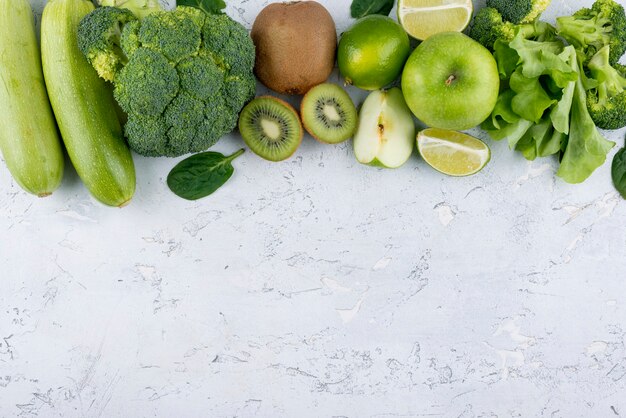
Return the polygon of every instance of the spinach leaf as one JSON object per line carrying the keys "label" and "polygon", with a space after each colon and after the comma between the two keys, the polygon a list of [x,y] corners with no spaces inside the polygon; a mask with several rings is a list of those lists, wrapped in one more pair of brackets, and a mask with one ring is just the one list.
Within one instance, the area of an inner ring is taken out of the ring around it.
{"label": "spinach leaf", "polygon": [[626,199],[626,147],[617,152],[613,160],[612,167],[612,176],[613,182],[616,188],[624,199]]}
{"label": "spinach leaf", "polygon": [[232,161],[243,153],[242,149],[227,157],[217,152],[205,152],[194,155],[180,162],[172,169],[167,178],[167,183],[171,191],[180,197],[189,200],[196,200],[208,196],[225,184],[232,175],[234,171]]}
{"label": "spinach leaf", "polygon": [[197,8],[203,11],[208,14],[221,14],[226,5],[224,0],[177,0],[177,6],[189,6]]}
{"label": "spinach leaf", "polygon": [[370,15],[374,14],[378,14],[388,16],[394,4],[394,0],[353,0],[351,7],[351,16],[356,19],[358,19]]}

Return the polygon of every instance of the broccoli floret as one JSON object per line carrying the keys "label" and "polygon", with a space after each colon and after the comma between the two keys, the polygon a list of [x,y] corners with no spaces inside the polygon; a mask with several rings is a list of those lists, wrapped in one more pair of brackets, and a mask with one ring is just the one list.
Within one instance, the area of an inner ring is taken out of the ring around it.
{"label": "broccoli floret", "polygon": [[500,40],[507,43],[513,40],[517,34],[521,32],[524,38],[539,41],[545,41],[553,39],[555,34],[555,28],[546,22],[536,21],[532,23],[521,24],[517,24],[504,20],[502,14],[496,9],[491,7],[487,7],[480,10],[475,16],[469,34],[469,36],[493,52],[495,41]]}
{"label": "broccoli floret", "polygon": [[516,24],[531,23],[537,20],[550,4],[552,0],[487,0],[487,7],[494,8],[500,12],[504,20]]}
{"label": "broccoli floret", "polygon": [[202,151],[210,147],[222,136],[235,128],[239,113],[245,104],[255,96],[256,82],[253,73],[255,55],[254,44],[245,28],[224,14],[208,15],[198,9],[180,6],[172,11],[158,11],[147,16],[142,20],[134,20],[123,27],[118,48],[127,58],[125,65],[114,74],[114,95],[120,106],[128,115],[125,133],[131,148],[138,153],[147,156],[178,156],[186,153]]}
{"label": "broccoli floret", "polygon": [[134,23],[137,19],[129,10],[110,7],[102,7],[96,9],[82,20],[78,28],[78,46],[89,62],[96,70],[100,77],[108,81],[113,81],[115,74],[127,63],[128,59],[121,46],[121,35],[124,27],[128,24]]}
{"label": "broccoli floret", "polygon": [[164,119],[161,115],[153,116],[145,116],[138,114],[134,114],[125,125],[124,132],[129,144],[130,148],[139,154],[144,156],[155,157],[163,155],[160,151],[168,148],[169,140],[167,136],[167,126]]}
{"label": "broccoli floret", "polygon": [[605,46],[590,60],[587,66],[597,86],[587,91],[587,105],[592,118],[597,126],[604,129],[619,129],[626,126],[626,66],[616,64],[612,67],[609,61],[610,51],[610,46]]}
{"label": "broccoli floret", "polygon": [[[255,62],[255,51],[253,43],[241,42],[241,40],[248,37],[248,32],[242,25],[233,25],[233,21],[225,14],[211,15],[205,22],[202,32],[202,36],[205,48],[205,51],[210,51],[214,60],[225,68],[230,74],[246,75],[249,68],[253,67]],[[241,51],[237,54],[233,54],[237,49]]]}
{"label": "broccoli floret", "polygon": [[114,96],[124,111],[129,114],[129,119],[135,114],[154,116],[161,114],[169,104],[179,93],[179,76],[174,66],[161,54],[150,49],[141,47],[132,55],[128,63],[119,73],[115,81]]}
{"label": "broccoli floret", "polygon": [[204,13],[197,9],[190,9],[196,12],[196,18],[192,18],[191,13],[187,12],[157,12],[148,16],[141,22],[141,26],[138,33],[138,40],[142,46],[160,52],[171,62],[176,63],[183,59],[197,54],[201,43],[201,34],[204,18]]}
{"label": "broccoli floret", "polygon": [[211,59],[207,59],[203,57],[189,57],[179,63],[177,68],[180,79],[181,89],[203,101],[207,100],[211,97],[219,94],[223,84],[223,75],[222,71]]}
{"label": "broccoli floret", "polygon": [[158,11],[163,10],[158,0],[98,0],[99,6],[107,6],[128,9],[136,16],[140,19],[142,19],[151,13]]}
{"label": "broccoli floret", "polygon": [[139,39],[139,30],[141,26],[141,22],[137,20],[134,20],[125,25],[123,30],[121,36],[120,44],[121,48],[126,54],[131,55],[141,46]]}
{"label": "broccoli floret", "polygon": [[558,34],[583,53],[587,61],[606,45],[610,46],[609,62],[613,64],[617,63],[626,50],[626,16],[624,7],[613,0],[597,0],[591,8],[583,8],[571,16],[557,18],[557,24]]}

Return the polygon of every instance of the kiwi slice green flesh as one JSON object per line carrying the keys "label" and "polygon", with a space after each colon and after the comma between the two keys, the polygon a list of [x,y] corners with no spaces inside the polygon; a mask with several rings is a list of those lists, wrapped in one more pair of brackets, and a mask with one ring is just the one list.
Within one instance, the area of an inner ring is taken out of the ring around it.
{"label": "kiwi slice green flesh", "polygon": [[329,83],[324,83],[313,88],[304,96],[301,106],[301,115],[304,126],[309,133],[315,138],[323,142],[333,144],[342,142],[352,137],[357,127],[357,121],[358,117],[356,108],[350,97],[343,88],[335,84]]}
{"label": "kiwi slice green flesh", "polygon": [[302,126],[298,115],[294,108],[282,100],[269,96],[253,99],[242,111],[239,118],[239,130],[244,141],[253,152],[265,159],[271,161],[282,161],[294,154],[301,142],[303,134]]}

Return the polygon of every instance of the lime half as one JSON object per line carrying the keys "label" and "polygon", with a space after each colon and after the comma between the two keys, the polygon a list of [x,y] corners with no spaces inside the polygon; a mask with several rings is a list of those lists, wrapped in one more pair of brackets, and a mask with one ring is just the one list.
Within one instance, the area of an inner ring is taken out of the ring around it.
{"label": "lime half", "polygon": [[460,132],[442,129],[430,128],[420,132],[417,137],[417,146],[420,154],[427,163],[436,170],[445,174],[452,176],[468,176],[477,173],[489,162],[491,155],[490,149],[485,143],[478,139],[469,135]]}
{"label": "lime half", "polygon": [[471,19],[473,10],[473,5],[471,0],[398,0],[398,19],[402,26],[409,35],[419,40],[424,40],[436,33],[454,31],[461,32],[467,27]]}

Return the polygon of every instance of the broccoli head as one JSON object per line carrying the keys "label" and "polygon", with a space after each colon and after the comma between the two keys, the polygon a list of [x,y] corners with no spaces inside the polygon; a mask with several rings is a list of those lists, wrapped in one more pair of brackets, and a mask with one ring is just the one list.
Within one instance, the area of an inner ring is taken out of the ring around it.
{"label": "broccoli head", "polygon": [[128,10],[111,7],[101,7],[96,9],[82,20],[78,28],[78,46],[89,62],[97,71],[100,77],[108,81],[113,81],[114,75],[129,61],[121,48],[121,38],[123,29],[125,25],[138,19]]}
{"label": "broccoli head", "polygon": [[122,8],[130,10],[132,13],[140,19],[142,19],[149,14],[158,11],[163,10],[158,0],[98,0],[99,6],[106,6]]}
{"label": "broccoli head", "polygon": [[487,7],[493,8],[499,11],[505,21],[511,22],[517,24],[531,23],[538,19],[550,4],[552,0],[487,0]]}
{"label": "broccoli head", "polygon": [[605,46],[590,60],[587,66],[596,86],[587,92],[587,105],[592,118],[597,126],[604,129],[619,129],[626,126],[626,67],[619,64],[611,65],[609,61],[610,51],[610,46]]}
{"label": "broccoli head", "polygon": [[[131,148],[139,154],[147,156],[176,156],[209,148],[222,136],[235,128],[241,108],[253,98],[256,90],[256,81],[252,72],[255,59],[254,44],[244,27],[224,14],[207,14],[196,8],[180,6],[171,11],[157,11],[139,20],[135,19],[125,24],[115,48],[104,49],[112,55],[118,54],[123,65],[116,67],[112,78],[114,82],[114,95],[121,108],[129,115],[125,128],[125,134]],[[113,17],[115,8],[102,8]],[[100,32],[104,33],[107,25],[101,25]]]}
{"label": "broccoli head", "polygon": [[518,33],[522,33],[523,38],[538,41],[544,41],[553,40],[555,33],[555,28],[546,22],[536,21],[532,23],[520,24],[515,24],[504,19],[501,13],[496,9],[492,7],[487,7],[480,10],[474,18],[469,34],[469,36],[493,52],[495,42],[500,40],[506,43],[511,42]]}
{"label": "broccoli head", "polygon": [[609,62],[614,65],[626,51],[626,16],[624,7],[613,0],[597,0],[591,8],[583,8],[571,16],[557,18],[557,24],[558,34],[583,53],[586,62],[590,59],[601,49],[606,45],[610,46]]}

